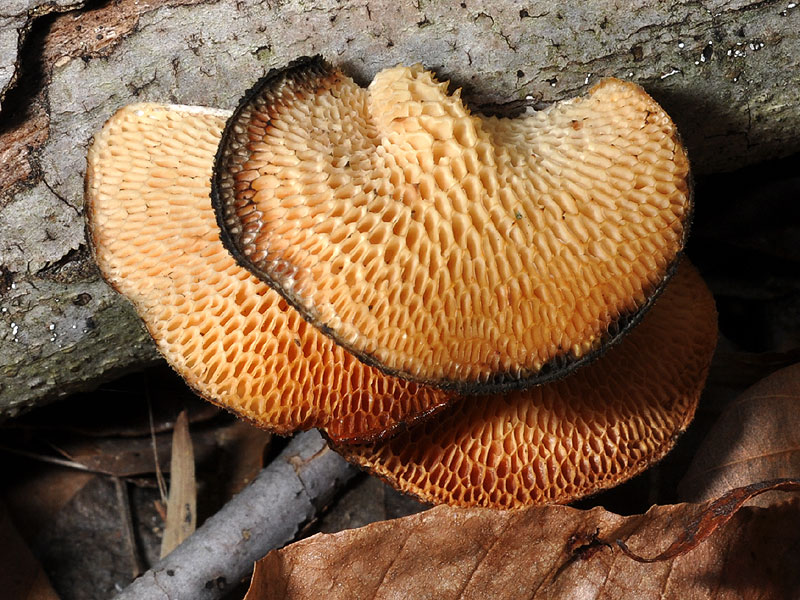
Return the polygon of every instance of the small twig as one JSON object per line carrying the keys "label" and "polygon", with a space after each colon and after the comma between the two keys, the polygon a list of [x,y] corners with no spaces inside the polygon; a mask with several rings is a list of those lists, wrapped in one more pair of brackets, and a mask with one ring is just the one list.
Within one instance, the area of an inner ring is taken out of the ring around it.
{"label": "small twig", "polygon": [[303,526],[315,518],[318,513],[358,470],[329,448],[316,430],[297,435],[278,457],[271,462],[250,484],[184,542],[118,595],[115,600],[215,600],[223,596],[249,573],[255,562],[271,550],[292,541]]}

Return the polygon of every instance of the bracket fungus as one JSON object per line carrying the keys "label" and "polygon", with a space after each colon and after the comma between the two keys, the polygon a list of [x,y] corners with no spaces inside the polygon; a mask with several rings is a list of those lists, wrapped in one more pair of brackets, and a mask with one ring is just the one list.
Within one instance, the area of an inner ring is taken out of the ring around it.
{"label": "bracket fungus", "polygon": [[[103,277],[133,304],[165,358],[198,394],[277,434],[318,427],[345,457],[426,501],[509,507],[542,502],[564,502],[626,480],[666,453],[694,413],[716,339],[714,301],[691,264],[678,265],[691,213],[688,163],[669,116],[637,86],[615,80],[602,81],[585,96],[518,120],[478,118],[420,67],[388,69],[365,90],[320,59],[302,59],[261,79],[234,113],[202,107],[142,104],[121,108],[95,137],[87,158],[86,207],[88,236]],[[581,367],[617,342],[604,357]]]}
{"label": "bracket fungus", "polygon": [[667,288],[639,325],[607,354],[568,377],[523,391],[470,398],[424,423],[379,444],[338,448],[348,459],[388,481],[393,486],[428,503],[513,508],[535,504],[568,502],[618,484],[636,475],[665,455],[692,420],[716,343],[717,333],[715,304],[711,294],[693,266],[684,259]]}
{"label": "bracket fungus", "polygon": [[233,411],[256,424],[282,434],[318,426],[334,441],[363,440],[388,434],[397,424],[434,411],[450,400],[446,393],[396,378],[365,365],[307,323],[271,288],[237,265],[221,244],[209,198],[212,165],[228,112],[205,108],[140,104],[121,108],[97,134],[88,154],[86,190],[88,232],[96,261],[106,280],[132,302],[164,357],[198,394]]}
{"label": "bracket fungus", "polygon": [[668,278],[686,238],[690,213],[689,164],[673,123],[661,107],[636,84],[606,79],[583,96],[515,120],[473,116],[459,98],[420,66],[384,70],[364,89],[319,58],[310,58],[268,74],[245,97],[226,126],[214,171],[212,198],[225,245],[243,266],[266,281],[306,318],[362,360],[393,375],[465,393],[486,393],[524,387],[556,378],[595,356],[639,319]]}

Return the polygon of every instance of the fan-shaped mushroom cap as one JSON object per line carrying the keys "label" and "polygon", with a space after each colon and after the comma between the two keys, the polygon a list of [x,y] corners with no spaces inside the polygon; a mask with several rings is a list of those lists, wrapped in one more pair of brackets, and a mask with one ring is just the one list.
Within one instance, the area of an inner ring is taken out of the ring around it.
{"label": "fan-shaped mushroom cap", "polygon": [[201,395],[268,429],[281,433],[314,427],[323,428],[333,440],[371,439],[389,431],[401,421],[410,420],[435,410],[449,399],[445,393],[393,378],[358,361],[306,322],[273,290],[236,264],[221,243],[209,197],[211,171],[227,113],[210,109],[142,104],[120,109],[97,135],[89,152],[86,187],[88,228],[96,260],[106,280],[132,302],[168,363]]}
{"label": "fan-shaped mushroom cap", "polygon": [[568,378],[506,395],[479,396],[454,404],[453,408],[384,443],[339,449],[348,459],[389,481],[392,485],[427,502],[510,508],[543,503],[567,502],[617,484],[633,476],[663,456],[691,421],[706,377],[717,338],[716,315],[713,298],[695,269],[684,260],[670,284],[640,324],[624,339],[599,360],[577,370]]}
{"label": "fan-shaped mushroom cap", "polygon": [[469,393],[495,391],[549,380],[587,360],[639,318],[666,280],[685,240],[690,210],[688,161],[669,116],[638,86],[610,78],[580,97],[520,119],[483,118],[470,114],[456,94],[420,67],[383,70],[365,90],[320,59],[305,59],[267,76],[247,95],[229,123],[217,159],[212,192],[224,242],[242,265],[267,281],[308,319],[366,362],[403,377]]}

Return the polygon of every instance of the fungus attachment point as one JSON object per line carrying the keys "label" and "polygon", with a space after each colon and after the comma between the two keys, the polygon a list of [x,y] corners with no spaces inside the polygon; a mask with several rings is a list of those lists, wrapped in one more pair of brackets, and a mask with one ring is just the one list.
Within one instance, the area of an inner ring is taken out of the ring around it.
{"label": "fungus attachment point", "polygon": [[302,319],[277,293],[239,266],[221,244],[209,198],[211,173],[215,155],[228,112],[204,108],[143,104],[124,107],[111,118],[94,140],[87,158],[86,202],[87,226],[96,261],[106,280],[132,302],[162,354],[198,394],[277,434],[319,426],[332,440],[342,442],[370,439],[390,434],[399,423],[411,421],[440,408],[451,398],[443,392],[389,377],[357,360]]}
{"label": "fungus attachment point", "polygon": [[419,66],[381,71],[366,90],[318,58],[304,59],[268,75],[249,92],[227,124],[214,169],[211,195],[224,242],[239,263],[274,287],[304,317],[364,361],[388,373],[465,393],[486,393],[523,387],[557,378],[594,357],[640,319],[670,275],[687,234],[690,205],[688,161],[669,116],[637,85],[606,79],[583,96],[516,120],[472,116],[459,97]]}
{"label": "fungus attachment point", "polygon": [[600,359],[578,370],[568,378],[510,394],[476,397],[453,405],[452,409],[381,444],[339,449],[348,459],[380,476],[396,487],[429,503],[502,508],[514,508],[535,504],[568,502],[620,483],[636,475],[665,455],[692,419],[708,370],[717,340],[716,312],[712,295],[694,268],[685,261],[640,325]]}

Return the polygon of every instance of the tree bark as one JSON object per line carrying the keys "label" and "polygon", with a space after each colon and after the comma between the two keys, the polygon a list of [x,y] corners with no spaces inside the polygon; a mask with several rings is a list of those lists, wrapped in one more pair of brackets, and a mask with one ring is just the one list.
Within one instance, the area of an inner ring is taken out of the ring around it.
{"label": "tree bark", "polygon": [[82,185],[86,150],[92,135],[119,106],[141,100],[233,108],[241,95],[260,75],[301,55],[320,53],[365,84],[381,67],[421,61],[463,90],[468,103],[480,110],[545,104],[578,94],[604,76],[616,76],[639,82],[665,107],[679,125],[697,173],[724,171],[800,150],[800,8],[786,1],[677,1],[655,5],[641,1],[621,7],[612,1],[573,2],[432,2],[289,0],[116,0],[112,2],[15,0],[0,10],[0,288],[0,417],[96,383],[103,377],[156,360],[155,350],[128,305],[99,280],[85,244],[82,215]]}

